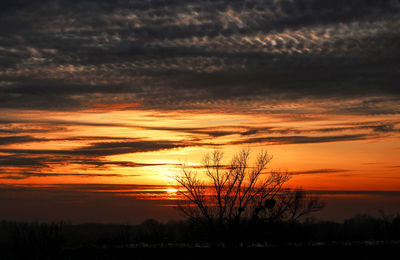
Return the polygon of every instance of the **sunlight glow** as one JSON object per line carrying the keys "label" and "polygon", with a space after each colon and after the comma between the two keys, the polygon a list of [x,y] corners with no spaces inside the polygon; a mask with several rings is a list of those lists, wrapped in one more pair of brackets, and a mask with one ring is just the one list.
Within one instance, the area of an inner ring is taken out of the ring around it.
{"label": "sunlight glow", "polygon": [[178,190],[174,188],[167,188],[165,191],[168,193],[176,193]]}

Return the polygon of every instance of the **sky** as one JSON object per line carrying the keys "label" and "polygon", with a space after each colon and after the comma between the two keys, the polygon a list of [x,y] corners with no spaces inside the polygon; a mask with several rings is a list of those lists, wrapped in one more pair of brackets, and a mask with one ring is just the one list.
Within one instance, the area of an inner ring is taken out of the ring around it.
{"label": "sky", "polygon": [[254,156],[261,150],[266,150],[274,157],[267,170],[288,171],[292,176],[288,185],[315,193],[327,201],[327,207],[319,216],[326,219],[342,219],[358,213],[400,212],[400,1],[334,0],[233,0],[229,1],[165,0],[112,1],[98,0],[3,0],[0,4],[0,219],[52,221],[66,219],[76,222],[117,222],[136,223],[150,217],[164,221],[180,217],[170,206],[175,196],[169,188],[182,163],[200,170],[202,157],[215,149],[223,149],[226,162],[241,149],[249,148]]}

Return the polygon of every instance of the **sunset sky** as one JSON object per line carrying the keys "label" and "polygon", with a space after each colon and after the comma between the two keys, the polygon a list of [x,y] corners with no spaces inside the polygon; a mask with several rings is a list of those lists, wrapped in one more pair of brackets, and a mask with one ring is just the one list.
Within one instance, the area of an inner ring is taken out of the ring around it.
{"label": "sunset sky", "polygon": [[226,162],[242,148],[250,148],[254,156],[261,150],[267,150],[273,157],[268,169],[287,171],[293,175],[288,185],[305,189],[318,194],[328,202],[322,218],[339,219],[359,213],[400,212],[400,1],[332,0],[233,0],[229,1],[155,0],[108,1],[104,0],[2,0],[0,4],[0,219],[33,220],[53,220],[66,219],[76,222],[94,221],[135,223],[148,218],[166,220],[179,216],[170,206],[174,193],[167,190],[173,175],[179,173],[181,162],[191,166],[200,166],[204,154],[216,148],[224,151]]}

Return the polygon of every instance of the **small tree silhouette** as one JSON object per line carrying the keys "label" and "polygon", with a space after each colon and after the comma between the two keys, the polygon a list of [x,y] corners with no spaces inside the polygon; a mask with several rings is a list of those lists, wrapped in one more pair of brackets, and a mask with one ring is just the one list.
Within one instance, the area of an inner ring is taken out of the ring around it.
{"label": "small tree silhouette", "polygon": [[179,186],[178,192],[184,199],[177,205],[181,212],[192,220],[207,225],[211,242],[219,242],[233,239],[244,228],[253,227],[257,228],[257,224],[268,222],[284,221],[295,222],[311,213],[322,209],[323,205],[318,198],[313,198],[301,190],[292,190],[282,187],[290,180],[290,175],[286,172],[275,171],[268,173],[264,172],[272,158],[267,152],[263,151],[258,154],[254,166],[249,166],[250,150],[242,150],[234,156],[229,165],[222,165],[223,153],[219,150],[214,150],[213,152],[205,155],[203,159],[203,164],[205,171],[203,178],[196,172],[183,165],[181,173],[174,177]]}

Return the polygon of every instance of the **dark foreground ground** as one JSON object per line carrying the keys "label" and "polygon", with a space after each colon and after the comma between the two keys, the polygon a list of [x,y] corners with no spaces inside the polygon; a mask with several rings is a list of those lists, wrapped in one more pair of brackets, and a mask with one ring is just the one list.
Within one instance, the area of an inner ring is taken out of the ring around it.
{"label": "dark foreground ground", "polygon": [[[237,247],[223,248],[215,248],[207,247],[209,241],[217,241],[206,230],[207,226],[201,225],[188,221],[161,223],[154,220],[149,220],[137,225],[103,224],[90,223],[76,225],[64,222],[48,223],[42,223],[36,222],[28,223],[9,221],[0,221],[0,260],[30,259],[45,260],[55,259],[59,260],[80,259],[94,260],[101,259],[107,260],[118,259],[157,259],[164,260],[199,259],[203,260],[220,259],[237,259],[246,260],[269,259],[291,259],[295,260],[310,259],[333,259],[337,260],[348,259],[393,259],[400,260],[400,213],[391,217],[384,215],[378,218],[365,215],[358,215],[341,223],[317,221],[307,221],[300,223],[288,223],[284,222],[264,223],[256,226],[246,225],[246,223],[220,237],[221,241],[226,241],[225,245],[238,245]],[[244,245],[248,247],[239,247]]]}
{"label": "dark foreground ground", "polygon": [[169,259],[179,260],[188,259],[200,259],[204,260],[217,259],[240,259],[244,260],[257,259],[337,259],[400,259],[400,246],[396,245],[360,245],[356,246],[354,245],[348,246],[342,245],[340,246],[286,246],[274,247],[252,248],[149,248],[104,249],[83,249],[63,250],[59,252],[54,252],[50,255],[24,255],[22,251],[18,256],[15,253],[4,251],[0,254],[0,259],[58,259],[62,260],[67,259],[89,259],[93,260],[132,259]]}

